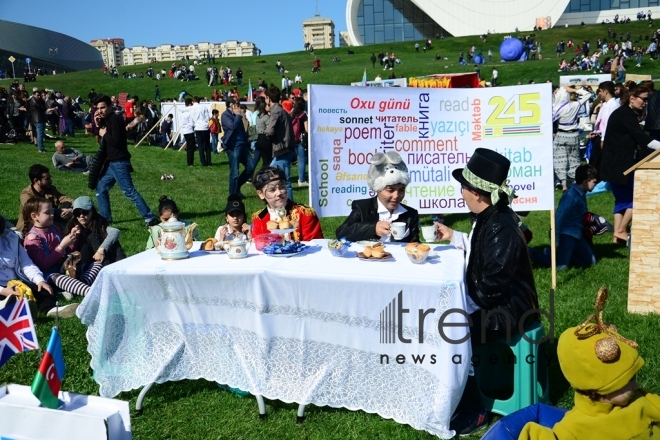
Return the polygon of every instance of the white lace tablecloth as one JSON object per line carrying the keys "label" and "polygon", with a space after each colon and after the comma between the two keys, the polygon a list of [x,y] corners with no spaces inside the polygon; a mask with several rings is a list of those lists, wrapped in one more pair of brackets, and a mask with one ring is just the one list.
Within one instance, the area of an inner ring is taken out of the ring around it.
{"label": "white lace tablecloth", "polygon": [[[470,343],[453,344],[441,339],[437,324],[443,312],[453,308],[470,311],[465,299],[463,252],[447,246],[436,246],[437,257],[420,266],[412,264],[399,244],[386,244],[395,259],[390,261],[362,261],[355,258],[357,244],[343,257],[332,257],[324,240],[315,240],[306,254],[289,258],[272,258],[251,249],[248,259],[231,260],[225,255],[192,251],[189,259],[163,262],[155,250],[146,251],[104,268],[77,312],[82,322],[88,326],[87,339],[95,379],[100,385],[100,396],[109,397],[156,382],[203,378],[282,401],[363,410],[448,438],[452,437],[447,425],[465,386],[471,353]],[[405,312],[401,335],[412,342],[381,343],[381,313],[401,293]],[[466,335],[467,327],[445,327],[446,336],[456,341]],[[419,309],[436,309],[424,319],[424,342],[419,344]],[[465,323],[464,316],[452,312],[444,322]]]}

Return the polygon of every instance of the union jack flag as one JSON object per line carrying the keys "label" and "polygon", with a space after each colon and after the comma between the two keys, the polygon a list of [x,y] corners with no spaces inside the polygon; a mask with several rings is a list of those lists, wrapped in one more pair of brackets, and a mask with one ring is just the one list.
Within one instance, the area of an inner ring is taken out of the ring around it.
{"label": "union jack flag", "polygon": [[2,367],[14,354],[39,348],[38,341],[27,300],[24,297],[17,301],[0,309],[0,367]]}

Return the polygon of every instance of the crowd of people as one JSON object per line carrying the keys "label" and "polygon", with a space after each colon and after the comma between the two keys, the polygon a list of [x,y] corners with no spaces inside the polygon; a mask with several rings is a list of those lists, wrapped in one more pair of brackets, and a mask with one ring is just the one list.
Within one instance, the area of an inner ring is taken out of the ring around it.
{"label": "crowd of people", "polygon": [[[603,233],[610,229],[613,233],[612,242],[629,246],[634,186],[634,173],[623,175],[626,170],[660,147],[660,94],[655,92],[653,82],[649,80],[639,83],[629,81],[624,84],[607,81],[600,83],[596,91],[589,87],[577,88],[565,86],[555,88],[553,109],[554,167],[557,188],[564,191],[557,212],[557,225],[559,249],[557,260],[559,269],[571,266],[588,267],[596,263],[592,242],[593,235]],[[595,188],[596,192],[611,191],[614,199],[613,226],[608,224],[602,217],[588,211],[586,197]],[[584,157],[581,153],[579,136],[583,126],[581,119],[588,122],[592,129],[589,133],[589,146],[585,152],[589,165],[582,165]],[[532,257],[538,263],[546,266],[550,264],[548,256],[532,252]]]}
{"label": "crowd of people", "polygon": [[48,126],[52,134],[67,137],[75,137],[75,130],[83,127],[83,117],[85,113],[81,106],[82,101],[80,97],[74,99],[53,90],[41,90],[35,86],[30,94],[23,84],[20,84],[16,79],[10,86],[8,90],[0,86],[0,140],[22,141],[33,142],[37,147],[38,151],[45,152],[44,143],[46,126]]}

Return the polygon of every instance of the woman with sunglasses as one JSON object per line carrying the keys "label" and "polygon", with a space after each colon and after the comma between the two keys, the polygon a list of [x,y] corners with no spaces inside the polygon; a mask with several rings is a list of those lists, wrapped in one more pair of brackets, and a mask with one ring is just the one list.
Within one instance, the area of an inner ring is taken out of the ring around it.
{"label": "woman with sunglasses", "polygon": [[650,93],[649,89],[643,86],[638,86],[631,92],[623,91],[620,101],[620,107],[611,113],[607,126],[603,146],[601,168],[601,178],[610,183],[615,200],[613,243],[626,244],[628,236],[627,228],[632,219],[633,191],[634,173],[622,174],[635,163],[637,151],[649,148],[654,150],[660,148],[660,142],[654,140],[640,127],[638,118],[644,111]]}
{"label": "woman with sunglasses", "polygon": [[72,278],[63,274],[56,274],[50,280],[64,292],[68,292],[74,295],[86,296],[93,282],[103,266],[124,258],[125,255],[118,241],[120,233],[118,229],[108,226],[104,218],[100,216],[93,205],[91,198],[84,196],[77,198],[73,204],[73,216],[66,228],[66,233],[74,230],[78,231],[73,246],[75,250],[80,252],[80,261],[77,265],[78,278]]}
{"label": "woman with sunglasses", "polygon": [[76,198],[73,204],[73,217],[69,222],[66,230],[70,230],[77,226],[80,232],[74,246],[81,254],[81,263],[84,269],[95,262],[104,264],[104,266],[125,258],[124,252],[119,242],[120,230],[108,225],[106,220],[99,215],[90,197],[86,196]]}

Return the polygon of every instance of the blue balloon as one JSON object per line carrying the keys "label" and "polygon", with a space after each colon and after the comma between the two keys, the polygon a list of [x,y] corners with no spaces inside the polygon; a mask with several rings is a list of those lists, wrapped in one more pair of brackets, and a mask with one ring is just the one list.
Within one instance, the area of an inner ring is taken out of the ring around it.
{"label": "blue balloon", "polygon": [[503,41],[500,47],[500,54],[503,61],[514,61],[519,60],[523,51],[523,45],[521,41],[516,38],[510,38]]}
{"label": "blue balloon", "polygon": [[474,57],[474,63],[477,64],[483,64],[484,60],[483,61],[482,57],[477,55],[477,56]]}

